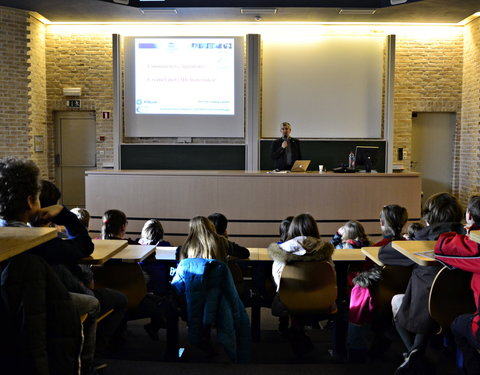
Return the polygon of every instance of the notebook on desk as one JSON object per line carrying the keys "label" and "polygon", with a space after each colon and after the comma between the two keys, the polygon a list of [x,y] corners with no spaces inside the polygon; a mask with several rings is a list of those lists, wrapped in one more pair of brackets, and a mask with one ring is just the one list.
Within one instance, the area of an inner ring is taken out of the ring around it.
{"label": "notebook on desk", "polygon": [[296,160],[294,163],[294,164],[291,169],[291,172],[306,172],[307,169],[311,161],[309,160]]}
{"label": "notebook on desk", "polygon": [[429,250],[427,251],[415,252],[414,254],[418,256],[424,257],[432,259],[435,259],[435,255],[434,250]]}

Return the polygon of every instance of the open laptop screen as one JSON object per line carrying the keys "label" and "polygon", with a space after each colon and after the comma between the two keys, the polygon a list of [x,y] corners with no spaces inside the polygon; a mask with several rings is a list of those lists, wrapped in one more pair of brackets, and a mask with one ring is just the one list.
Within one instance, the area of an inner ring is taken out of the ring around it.
{"label": "open laptop screen", "polygon": [[296,160],[294,163],[294,164],[291,169],[291,172],[306,172],[307,169],[311,161],[309,160]]}

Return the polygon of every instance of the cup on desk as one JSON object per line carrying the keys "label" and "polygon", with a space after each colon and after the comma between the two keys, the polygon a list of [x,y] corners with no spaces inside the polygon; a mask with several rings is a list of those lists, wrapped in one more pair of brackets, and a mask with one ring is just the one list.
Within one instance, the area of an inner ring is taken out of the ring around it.
{"label": "cup on desk", "polygon": [[319,173],[324,173],[325,172],[324,167],[324,165],[319,165]]}

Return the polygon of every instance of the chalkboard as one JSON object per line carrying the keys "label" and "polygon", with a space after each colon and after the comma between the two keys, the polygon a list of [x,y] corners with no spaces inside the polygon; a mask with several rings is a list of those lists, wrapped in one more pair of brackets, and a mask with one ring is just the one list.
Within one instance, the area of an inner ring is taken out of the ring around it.
{"label": "chalkboard", "polygon": [[[312,160],[308,170],[314,170],[318,171],[318,164],[324,165],[327,170],[331,170],[336,167],[342,164],[348,164],[348,156],[351,151],[355,152],[355,146],[375,146],[379,147],[379,153],[376,168],[377,172],[385,172],[385,152],[386,142],[383,140],[377,140],[373,141],[365,140],[301,140],[301,145],[302,159],[307,160]],[[260,170],[273,170],[273,163],[270,156],[270,148],[273,140],[261,140],[260,145]]]}
{"label": "chalkboard", "polygon": [[121,144],[121,169],[140,169],[187,170],[245,170],[245,145],[241,144],[235,145],[221,145],[201,144],[195,145],[133,144]]}

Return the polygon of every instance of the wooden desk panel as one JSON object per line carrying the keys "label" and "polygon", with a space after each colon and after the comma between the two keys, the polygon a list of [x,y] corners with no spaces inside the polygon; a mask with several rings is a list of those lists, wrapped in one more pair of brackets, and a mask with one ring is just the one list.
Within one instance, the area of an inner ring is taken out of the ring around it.
{"label": "wooden desk panel", "polygon": [[318,222],[324,235],[326,230],[332,232],[349,220],[359,220],[372,225],[370,230],[379,234],[378,222],[380,209],[385,205],[394,203],[406,207],[412,220],[420,217],[421,181],[418,173],[371,173],[340,174],[328,173],[268,174],[264,172],[250,173],[242,171],[123,171],[102,170],[86,172],[86,206],[92,216],[99,217],[108,209],[115,207],[125,212],[131,224],[134,220],[141,221],[141,226],[146,218],[161,218],[168,241],[178,244],[188,231],[188,220],[197,215],[207,216],[214,212],[221,212],[229,218],[232,229],[228,232],[242,235],[231,239],[248,247],[263,247],[278,239],[278,226],[281,220],[288,216],[308,211]]}
{"label": "wooden desk panel", "polygon": [[137,263],[141,262],[154,253],[156,249],[154,245],[127,245],[127,246],[114,255],[111,259],[119,259],[127,263]]}
{"label": "wooden desk panel", "polygon": [[375,247],[371,246],[373,247],[365,247],[361,249],[362,253],[365,255],[375,263],[380,266],[383,267],[384,265],[379,258],[378,254],[381,247]]}
{"label": "wooden desk panel", "polygon": [[361,249],[335,249],[334,253],[333,254],[332,259],[334,262],[345,261],[364,261],[366,256],[362,253]]}
{"label": "wooden desk panel", "polygon": [[416,241],[414,240],[410,241],[392,241],[392,247],[416,263],[420,265],[425,266],[438,265],[439,263],[434,259],[422,256],[415,254],[416,253],[427,251],[433,251],[436,241]]}
{"label": "wooden desk panel", "polygon": [[128,243],[126,240],[92,240],[94,244],[94,250],[92,254],[88,257],[83,258],[80,263],[87,264],[92,264],[99,265],[104,263],[111,258],[116,254],[126,247],[127,247]]}
{"label": "wooden desk panel", "polygon": [[480,243],[480,230],[471,230],[469,234],[471,240],[476,241],[474,242]]}
{"label": "wooden desk panel", "polygon": [[[361,249],[336,249],[332,257],[332,261],[361,261],[365,260],[365,255],[361,251]],[[247,261],[273,261],[268,254],[267,248],[249,248],[250,256]],[[175,253],[176,247],[157,247],[156,254],[156,260],[175,260]],[[238,261],[242,261],[241,259]]]}
{"label": "wooden desk panel", "polygon": [[41,228],[19,227],[0,227],[0,261],[3,261],[41,244],[57,237],[57,230],[54,228]]}

